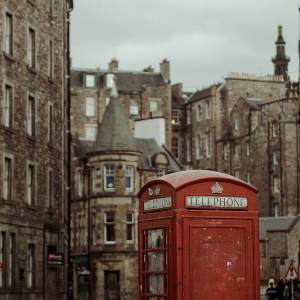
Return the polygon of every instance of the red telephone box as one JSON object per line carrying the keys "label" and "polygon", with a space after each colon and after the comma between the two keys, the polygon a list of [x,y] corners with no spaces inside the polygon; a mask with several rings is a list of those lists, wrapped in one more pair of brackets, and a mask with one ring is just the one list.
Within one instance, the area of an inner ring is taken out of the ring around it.
{"label": "red telephone box", "polygon": [[217,172],[196,170],[179,172],[164,176],[145,185],[139,193],[139,279],[140,287],[139,300],[213,300],[217,299],[230,300],[259,300],[259,253],[258,214],[256,204],[256,188],[232,176]]}

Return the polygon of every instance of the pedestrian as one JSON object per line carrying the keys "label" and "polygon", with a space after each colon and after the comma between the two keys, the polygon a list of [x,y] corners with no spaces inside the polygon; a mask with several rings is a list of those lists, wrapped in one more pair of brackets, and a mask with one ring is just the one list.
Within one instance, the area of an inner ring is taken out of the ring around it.
{"label": "pedestrian", "polygon": [[286,283],[284,286],[283,294],[282,295],[282,300],[291,300],[291,293],[289,285]]}
{"label": "pedestrian", "polygon": [[278,300],[278,295],[277,290],[274,286],[274,284],[272,281],[269,283],[269,287],[267,289],[265,294],[266,298],[266,299],[271,300]]}

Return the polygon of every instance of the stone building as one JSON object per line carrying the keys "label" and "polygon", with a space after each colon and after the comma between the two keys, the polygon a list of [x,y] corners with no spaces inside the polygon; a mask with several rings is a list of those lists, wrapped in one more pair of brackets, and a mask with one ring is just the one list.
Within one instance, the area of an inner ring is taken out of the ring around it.
{"label": "stone building", "polygon": [[[299,213],[299,147],[296,142],[299,138],[298,109],[298,93],[297,84],[291,84],[288,80],[287,67],[288,59],[285,55],[281,26],[279,27],[278,38],[276,43],[277,55],[274,60],[275,70],[273,76],[258,76],[243,74],[230,74],[221,84],[214,84],[207,88],[196,92],[187,99],[181,98],[180,121],[172,124],[173,137],[172,150],[187,169],[209,169],[231,174],[244,180],[256,186],[259,190],[259,210],[261,216],[274,216],[295,215]],[[178,98],[173,97],[172,115],[178,108]],[[177,90],[178,86],[172,89]]]}
{"label": "stone building", "polygon": [[264,217],[260,218],[260,230],[259,234],[260,240],[260,278],[262,283],[267,284],[269,279],[272,275],[275,279],[285,278],[290,265],[292,262],[296,270],[298,270],[298,264],[300,253],[300,229],[299,216],[285,216],[276,218],[270,217]]}
{"label": "stone building", "polygon": [[107,70],[97,69],[73,69],[71,82],[72,92],[72,115],[74,120],[72,128],[72,134],[82,140],[94,140],[97,134],[97,124],[101,122],[107,104],[114,79],[116,79],[120,100],[124,103],[126,115],[131,129],[134,130],[137,137],[142,130],[144,137],[152,137],[152,132],[146,132],[149,125],[161,128],[162,131],[160,139],[169,147],[171,146],[171,96],[170,73],[170,64],[168,60],[164,59],[160,65],[160,72],[155,72],[153,68],[150,66],[142,71],[125,71],[119,70],[119,63],[115,58],[110,62]]}
{"label": "stone building", "polygon": [[69,25],[69,15],[73,5],[71,0],[7,0],[0,3],[1,16],[0,20],[1,44],[0,67],[1,97],[0,114],[1,118],[0,133],[0,189],[1,193],[0,204],[0,298],[13,300],[25,297],[32,300],[45,299],[66,299],[67,275],[66,269],[67,253],[67,225],[68,217],[66,208],[65,185],[65,155],[64,150],[67,146],[67,140],[65,136],[65,115],[68,103]]}
{"label": "stone building", "polygon": [[134,138],[133,133],[128,124],[128,109],[121,94],[119,98],[113,81],[110,97],[101,121],[100,125],[97,125],[97,134],[94,141],[77,138],[74,142],[74,187],[72,205],[72,254],[74,267],[75,299],[130,299],[134,300],[138,298],[137,224],[138,204],[137,193],[144,184],[150,180],[167,173],[180,170],[181,166],[176,161],[166,147],[158,144],[154,139]]}

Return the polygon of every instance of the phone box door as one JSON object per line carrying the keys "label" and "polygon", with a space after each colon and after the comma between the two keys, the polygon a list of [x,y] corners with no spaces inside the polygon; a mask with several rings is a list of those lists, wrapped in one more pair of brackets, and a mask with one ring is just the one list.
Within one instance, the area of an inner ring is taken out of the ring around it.
{"label": "phone box door", "polygon": [[184,244],[183,267],[184,265],[184,300],[213,300],[217,299],[228,300],[255,300],[253,282],[254,282],[253,247],[253,221],[248,219],[204,219],[198,220],[186,218],[184,221],[184,236],[187,237]]}

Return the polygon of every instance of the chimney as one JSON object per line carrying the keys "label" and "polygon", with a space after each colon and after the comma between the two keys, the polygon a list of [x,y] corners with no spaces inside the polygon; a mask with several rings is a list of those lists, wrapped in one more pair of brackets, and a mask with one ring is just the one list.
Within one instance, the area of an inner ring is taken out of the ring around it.
{"label": "chimney", "polygon": [[170,61],[169,63],[168,59],[164,59],[160,64],[160,71],[163,78],[166,83],[170,83]]}
{"label": "chimney", "polygon": [[109,71],[113,72],[118,71],[119,65],[119,63],[117,59],[115,58],[114,57],[108,65],[109,69]]}
{"label": "chimney", "polygon": [[153,73],[154,72],[154,68],[150,65],[148,67],[144,68],[143,72],[144,70],[144,72]]}

